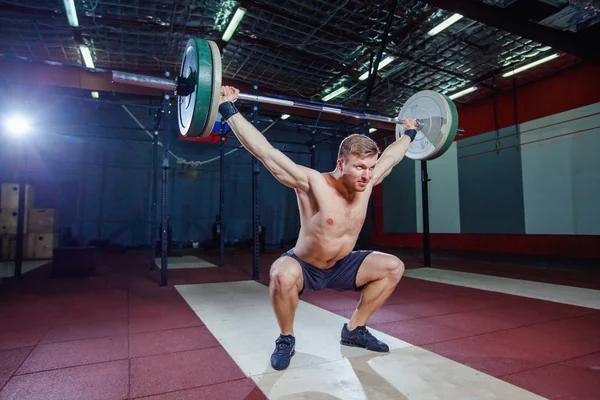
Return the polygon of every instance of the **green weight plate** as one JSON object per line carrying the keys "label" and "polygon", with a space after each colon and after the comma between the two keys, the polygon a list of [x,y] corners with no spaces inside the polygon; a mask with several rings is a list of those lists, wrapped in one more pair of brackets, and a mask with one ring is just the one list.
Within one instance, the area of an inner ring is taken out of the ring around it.
{"label": "green weight plate", "polygon": [[[424,90],[416,93],[408,99],[400,111],[399,115],[399,119],[408,118],[419,119],[422,123],[422,127],[418,132],[414,140],[409,146],[406,156],[412,159],[419,160],[432,160],[441,156],[451,145],[455,138],[458,125],[458,115],[457,110],[453,102],[446,96],[437,92],[428,90]],[[396,127],[396,139],[398,139],[403,135],[404,129],[399,123]]]}
{"label": "green weight plate", "polygon": [[199,137],[205,137],[210,134],[215,123],[218,112],[218,108],[221,85],[221,56],[217,45],[211,41],[207,41],[197,38],[190,38],[186,45],[181,64],[180,75],[191,80],[195,84],[193,92],[186,96],[178,96],[178,117],[180,133],[184,136]]}
{"label": "green weight plate", "polygon": [[212,56],[212,74],[213,72],[212,81],[212,92],[210,105],[208,122],[201,136],[205,137],[211,134],[218,115],[218,109],[220,98],[222,82],[222,68],[220,51],[216,43],[212,41],[208,41]]}

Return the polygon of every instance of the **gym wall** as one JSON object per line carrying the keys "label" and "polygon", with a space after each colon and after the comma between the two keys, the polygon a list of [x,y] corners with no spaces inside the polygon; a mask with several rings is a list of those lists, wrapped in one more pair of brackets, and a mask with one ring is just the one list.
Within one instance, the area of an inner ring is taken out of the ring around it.
{"label": "gym wall", "polygon": [[[96,239],[103,239],[126,246],[149,245],[152,198],[152,139],[120,105],[78,101],[47,93],[37,97],[44,100],[37,103],[28,103],[27,110],[20,110],[36,121],[33,133],[20,138],[5,138],[0,150],[0,181],[15,182],[19,172],[25,173],[28,182],[35,187],[35,208],[55,208],[59,210],[61,227],[70,227],[73,235],[83,244]],[[183,169],[171,155],[169,174],[169,212],[174,241],[211,240],[212,224],[219,211],[219,144],[184,141],[177,138],[176,108],[172,114],[170,150],[177,156],[188,161],[210,161],[195,169]],[[252,161],[250,153],[243,149],[233,151],[227,148],[225,180],[225,236],[228,241],[249,239],[252,235]],[[297,236],[299,220],[294,191],[276,181],[259,162],[259,201],[260,219],[267,230],[267,243],[279,243],[280,238],[291,239]],[[266,134],[268,139],[301,142],[309,141],[309,133],[292,128],[275,125]],[[321,144],[316,149],[316,167],[323,171],[333,169],[337,145]],[[151,132],[154,118],[148,109],[127,107],[136,119]],[[158,191],[157,224],[160,224],[162,147],[158,146]],[[308,152],[308,146],[273,143],[278,149]],[[309,154],[287,154],[296,163],[310,166]],[[19,145],[27,155],[24,163],[19,165]],[[228,145],[238,145],[238,140],[230,136]],[[268,123],[258,123],[259,130],[266,128]],[[162,141],[162,129],[158,137]]]}
{"label": "gym wall", "polygon": [[[395,167],[385,179],[382,185],[383,199],[383,209],[390,210],[383,221],[383,232],[417,232],[417,220],[415,214],[417,207],[417,196],[416,191],[412,190],[410,183],[415,178],[415,171],[418,171],[418,164],[408,160],[410,162],[402,162]],[[388,182],[389,180],[390,184],[384,184]]]}
{"label": "gym wall", "polygon": [[521,234],[525,233],[524,225],[523,198],[523,192],[521,174],[521,161],[519,145],[519,137],[516,133],[516,128],[514,126],[506,128],[461,140],[457,142],[457,156],[459,168],[460,206],[460,219],[463,233],[492,233]]}
{"label": "gym wall", "polygon": [[528,234],[600,235],[600,159],[596,153],[600,148],[600,102],[592,105],[583,107],[522,124],[521,160],[524,195],[525,227]]}
{"label": "gym wall", "polygon": [[[441,233],[457,233],[461,232],[460,208],[459,193],[459,177],[456,153],[457,154],[456,143],[453,143],[444,154],[433,162],[427,164],[427,174],[431,182],[435,181],[436,185],[429,185],[428,189],[430,230]],[[423,224],[421,162],[415,162],[415,178],[416,210],[417,232],[423,232]]]}
{"label": "gym wall", "polygon": [[[452,150],[437,159],[428,162],[431,248],[533,254],[548,254],[581,257],[600,257],[600,160],[595,154],[600,146],[600,64],[586,63],[578,66],[517,89],[516,106],[514,92],[505,93],[497,97],[459,110],[459,126],[466,129],[465,135],[457,138]],[[403,169],[414,169],[415,177],[392,173],[374,194],[375,217],[373,243],[387,246],[422,247],[421,189],[420,162],[405,159]],[[413,187],[417,207],[403,206],[403,200],[412,197],[406,193],[395,199],[390,193]],[[402,225],[384,222],[388,220],[403,221]],[[412,231],[404,228],[417,225]]]}

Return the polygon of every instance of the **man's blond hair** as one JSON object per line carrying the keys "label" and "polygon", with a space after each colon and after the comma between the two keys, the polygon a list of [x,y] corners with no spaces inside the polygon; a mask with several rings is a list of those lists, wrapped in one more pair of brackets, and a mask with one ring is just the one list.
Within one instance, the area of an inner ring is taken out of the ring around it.
{"label": "man's blond hair", "polygon": [[375,142],[367,136],[359,134],[352,134],[347,137],[341,142],[338,153],[338,159],[348,160],[347,159],[349,155],[355,155],[361,157],[363,157],[380,154],[380,150]]}

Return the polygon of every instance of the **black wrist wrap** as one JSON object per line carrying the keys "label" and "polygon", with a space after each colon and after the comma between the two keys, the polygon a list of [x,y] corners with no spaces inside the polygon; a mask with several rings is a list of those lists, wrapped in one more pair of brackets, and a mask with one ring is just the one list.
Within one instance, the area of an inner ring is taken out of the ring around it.
{"label": "black wrist wrap", "polygon": [[404,134],[410,137],[412,143],[413,140],[414,142],[415,137],[417,133],[417,131],[413,129],[411,129],[405,131]]}
{"label": "black wrist wrap", "polygon": [[229,102],[223,102],[223,103],[219,105],[219,112],[224,119],[227,120],[232,116],[239,112],[239,111],[232,102],[228,101]]}

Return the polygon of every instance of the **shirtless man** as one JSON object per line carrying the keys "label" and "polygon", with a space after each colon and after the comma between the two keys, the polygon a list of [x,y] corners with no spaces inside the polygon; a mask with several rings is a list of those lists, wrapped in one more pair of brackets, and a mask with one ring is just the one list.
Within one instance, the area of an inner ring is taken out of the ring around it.
{"label": "shirtless man", "polygon": [[341,328],[341,345],[361,347],[375,352],[389,352],[389,346],[374,337],[366,328],[367,320],[386,300],[394,290],[404,273],[404,264],[395,256],[373,251],[352,251],[364,222],[369,198],[374,186],[379,184],[403,158],[416,133],[416,120],[406,119],[404,123],[405,135],[391,145],[379,157],[379,150],[373,139],[357,134],[346,137],[341,143],[336,167],[333,172],[323,173],[296,164],[279,150],[275,149],[257,129],[239,113],[233,103],[238,99],[239,89],[227,86],[222,86],[219,111],[243,146],[259,160],[279,182],[295,190],[297,196],[301,221],[301,227],[296,245],[272,264],[270,272],[270,293],[272,304],[280,329],[280,335],[276,340],[276,347],[271,356],[271,366],[277,370],[287,369],[295,352],[295,340],[293,323],[299,296],[306,290],[336,289],[361,291],[361,298],[349,322]]}

